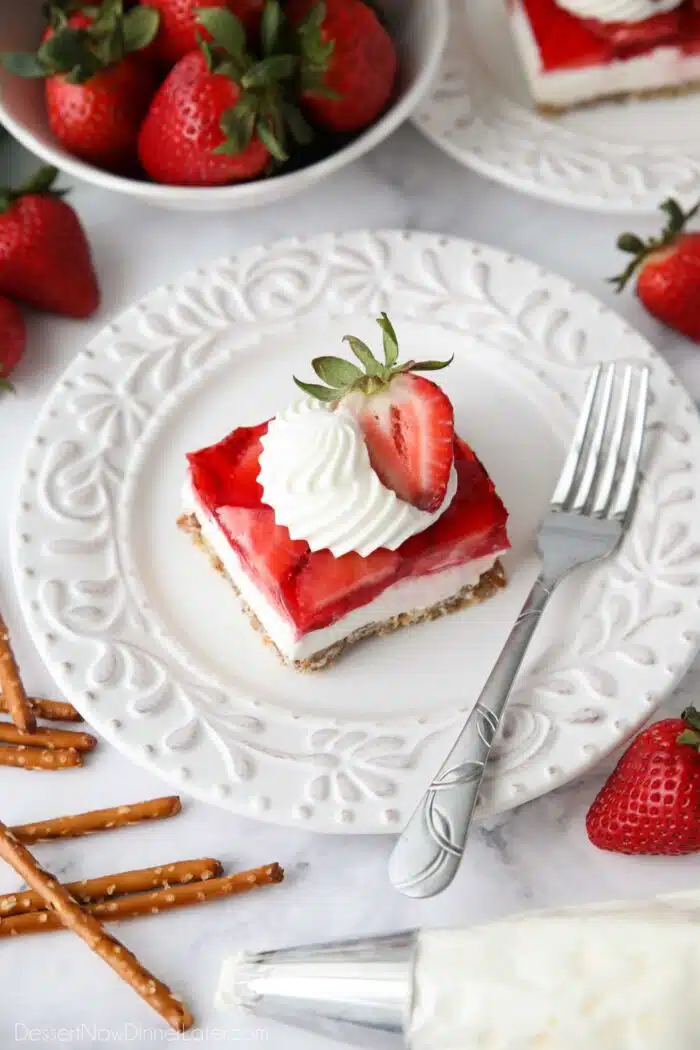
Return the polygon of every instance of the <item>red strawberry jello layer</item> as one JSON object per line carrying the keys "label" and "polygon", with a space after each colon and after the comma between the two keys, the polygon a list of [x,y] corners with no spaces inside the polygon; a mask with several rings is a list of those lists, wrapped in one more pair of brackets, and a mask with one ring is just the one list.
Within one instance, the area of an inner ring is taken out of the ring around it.
{"label": "red strawberry jello layer", "polygon": [[471,449],[457,437],[454,443],[454,465],[457,476],[456,492],[448,508],[430,527],[406,540],[395,552],[381,547],[365,558],[353,552],[336,557],[328,550],[311,551],[306,541],[292,540],[286,527],[276,524],[273,510],[263,502],[263,489],[257,480],[267,423],[251,428],[238,428],[218,444],[189,455],[190,476],[185,495],[185,513],[179,522],[207,548],[218,569],[227,575],[268,639],[272,641],[284,660],[304,669],[318,669],[333,660],[350,642],[443,614],[489,597],[506,583],[497,557],[510,547],[506,529],[508,515],[487,473]]}
{"label": "red strawberry jello layer", "polygon": [[577,16],[553,0],[507,0],[512,30],[536,103],[544,109],[562,110],[606,99],[649,96],[700,88],[700,4],[695,0],[684,0],[677,8],[640,21],[626,22],[608,22]]}

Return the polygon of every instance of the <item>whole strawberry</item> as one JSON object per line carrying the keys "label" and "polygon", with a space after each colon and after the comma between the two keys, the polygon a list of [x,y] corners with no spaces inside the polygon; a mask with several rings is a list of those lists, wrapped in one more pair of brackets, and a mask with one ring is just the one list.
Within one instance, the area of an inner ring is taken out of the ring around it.
{"label": "whole strawberry", "polygon": [[397,54],[393,41],[372,8],[361,0],[289,0],[284,12],[296,28],[301,61],[302,100],[307,114],[316,124],[330,131],[345,133],[359,131],[374,122],[386,107],[394,91],[397,73]]}
{"label": "whole strawberry", "polygon": [[249,36],[257,36],[265,0],[140,0],[158,11],[160,16],[160,24],[153,46],[153,54],[161,63],[171,66],[175,64],[188,53],[197,49],[200,36],[207,40],[211,37],[198,21],[198,12],[204,8],[226,7],[238,18]]}
{"label": "whole strawberry", "polygon": [[688,707],[679,719],[667,719],[656,723],[641,732],[626,751],[590,808],[586,821],[589,840],[599,848],[621,853],[675,855],[700,851],[700,712]]}
{"label": "whole strawberry", "polygon": [[77,215],[53,186],[58,171],[54,168],[42,168],[20,189],[0,188],[0,294],[25,303],[38,309],[79,318],[90,316],[99,306],[100,295],[87,240]]}
{"label": "whole strawberry", "polygon": [[439,386],[415,373],[446,368],[452,360],[398,363],[398,344],[396,333],[385,313],[377,321],[383,332],[384,363],[380,362],[365,343],[353,336],[344,337],[363,368],[343,359],[327,356],[314,359],[311,366],[326,386],[295,380],[296,385],[308,395],[322,401],[341,405],[356,417],[362,431],[372,467],[384,485],[405,501],[427,512],[438,511],[445,499],[454,459],[454,416],[451,402]]}
{"label": "whole strawberry", "polygon": [[26,331],[24,319],[19,309],[14,302],[0,295],[0,390],[12,388],[8,378],[11,374],[23,356],[26,342]]}
{"label": "whole strawberry", "polygon": [[277,0],[268,0],[263,17],[263,58],[255,58],[248,50],[244,27],[228,9],[216,8],[200,10],[199,19],[212,38],[178,62],[158,90],[139,134],[139,158],[144,169],[154,181],[175,185],[216,186],[252,179],[265,173],[274,161],[281,162],[287,159],[287,128],[298,141],[308,140],[308,128],[287,97],[287,83],[298,67],[298,58],[278,51],[283,18]]}
{"label": "whole strawberry", "polygon": [[0,58],[7,69],[22,76],[45,79],[45,96],[49,126],[55,137],[68,152],[98,167],[120,173],[130,173],[135,167],[138,130],[156,89],[157,79],[153,64],[141,53],[154,39],[158,26],[158,12],[145,6],[124,12],[122,0],[103,0],[101,5],[78,10],[71,14],[56,6],[49,8],[51,20],[37,53],[5,53]]}
{"label": "whole strawberry", "polygon": [[700,212],[700,204],[686,213],[674,200],[668,200],[660,206],[669,219],[660,237],[645,242],[633,234],[623,234],[618,240],[618,249],[634,256],[630,264],[620,276],[612,279],[618,291],[622,290],[636,272],[637,276],[636,292],[648,311],[659,320],[693,340],[700,341],[700,231],[686,232],[687,224]]}

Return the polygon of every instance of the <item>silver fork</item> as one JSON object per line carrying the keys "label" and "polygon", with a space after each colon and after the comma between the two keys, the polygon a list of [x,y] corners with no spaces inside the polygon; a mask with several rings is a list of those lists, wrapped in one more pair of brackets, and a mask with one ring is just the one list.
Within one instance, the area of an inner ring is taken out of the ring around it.
{"label": "silver fork", "polygon": [[542,569],[474,708],[457,741],[408,822],[391,855],[388,870],[393,886],[409,897],[427,898],[438,894],[451,883],[459,867],[488,757],[521,663],[552,592],[565,576],[579,567],[609,557],[618,547],[633,513],[643,446],[649,393],[649,369],[645,366],[598,365],[591,375],[569,453],[537,537]]}

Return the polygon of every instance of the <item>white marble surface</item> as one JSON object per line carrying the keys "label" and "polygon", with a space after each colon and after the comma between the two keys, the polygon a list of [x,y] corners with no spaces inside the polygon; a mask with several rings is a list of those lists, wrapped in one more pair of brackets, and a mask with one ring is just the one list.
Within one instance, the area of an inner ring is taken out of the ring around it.
{"label": "white marble surface", "polygon": [[[326,1040],[218,1014],[211,1003],[219,965],[226,953],[414,926],[452,924],[499,916],[519,909],[626,896],[638,898],[700,884],[700,858],[634,859],[602,854],[588,844],[583,817],[603,774],[599,770],[592,778],[515,811],[490,828],[476,828],[462,872],[447,894],[431,902],[408,902],[390,889],[385,872],[390,839],[324,837],[240,819],[193,801],[176,820],[38,848],[42,861],[65,880],[190,857],[215,855],[233,869],[279,860],[289,873],[280,888],[120,927],[124,940],[191,1004],[200,1027],[188,1039],[210,1046],[257,1042],[280,1050],[331,1049]],[[374,154],[306,195],[260,212],[195,217],[151,209],[79,185],[71,196],[89,231],[105,297],[99,316],[81,323],[37,316],[30,321],[30,352],[16,376],[18,397],[4,397],[0,406],[0,491],[9,506],[17,480],[21,451],[41,401],[73,355],[111,316],[148,290],[211,258],[286,236],[361,227],[402,227],[462,235],[514,251],[570,277],[625,313],[664,353],[696,398],[700,401],[700,350],[656,326],[631,297],[618,300],[602,280],[620,266],[614,242],[621,220],[566,210],[524,198],[463,171],[406,127]],[[157,1018],[73,936],[58,934],[0,942],[0,1045],[147,1046],[170,1037]],[[0,817],[9,824],[169,793],[166,786],[105,746],[86,769],[52,776],[0,769]],[[28,689],[51,696],[51,681],[30,644],[12,591],[5,515],[0,517],[0,606],[10,624]],[[0,149],[0,182],[34,166],[17,148]],[[697,698],[700,669],[697,665],[668,709]],[[0,891],[18,888],[18,879],[0,869]],[[634,224],[642,234],[657,228],[652,217]]]}

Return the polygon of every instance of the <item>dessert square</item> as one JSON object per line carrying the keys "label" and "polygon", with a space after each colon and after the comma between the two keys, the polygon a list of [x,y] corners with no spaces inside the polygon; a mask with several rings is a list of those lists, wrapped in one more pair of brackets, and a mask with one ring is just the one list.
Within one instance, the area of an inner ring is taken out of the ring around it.
{"label": "dessert square", "polygon": [[[379,376],[366,356],[369,377],[353,365],[337,369],[314,362],[317,371],[341,384],[321,400],[317,385],[299,383],[307,395],[268,421],[253,427],[237,427],[219,443],[189,454],[180,525],[208,554],[216,570],[223,574],[238,593],[252,621],[285,662],[300,670],[317,670],[330,664],[351,644],[460,609],[490,597],[506,584],[500,557],[509,547],[506,511],[485,468],[470,447],[455,434],[452,407],[440,386],[412,372],[422,363],[397,366],[391,349]],[[369,350],[361,343],[358,356]]]}
{"label": "dessert square", "polygon": [[507,0],[508,14],[514,38],[536,104],[540,111],[553,113],[608,100],[621,100],[690,92],[700,88],[700,3],[696,0]]}

